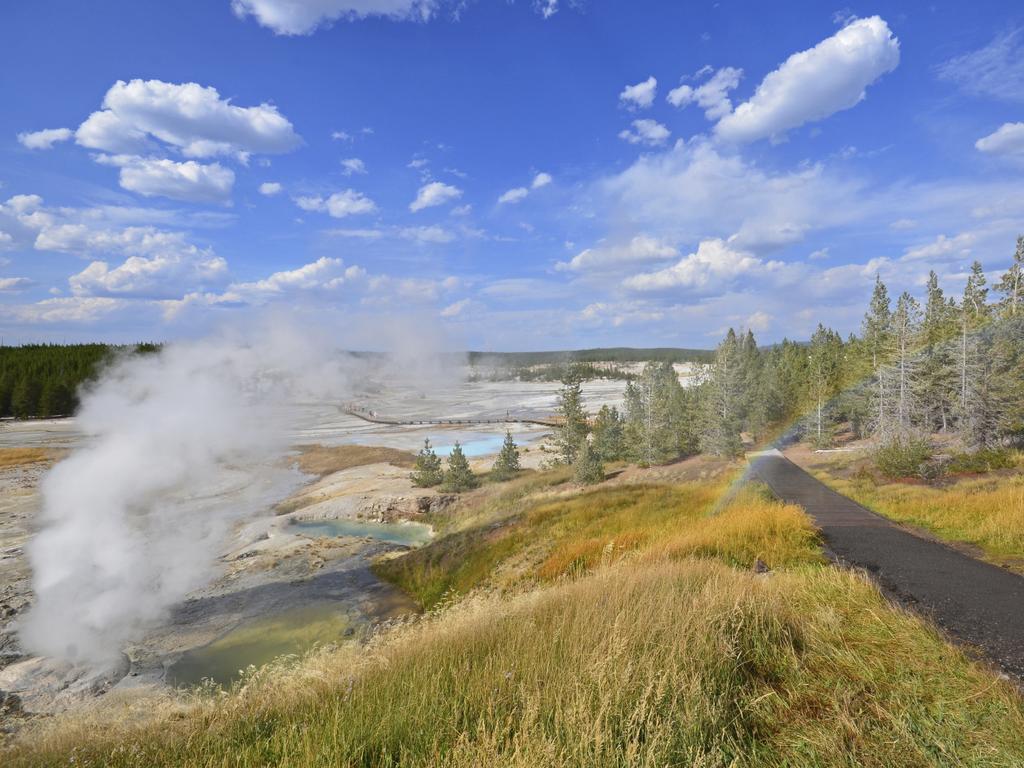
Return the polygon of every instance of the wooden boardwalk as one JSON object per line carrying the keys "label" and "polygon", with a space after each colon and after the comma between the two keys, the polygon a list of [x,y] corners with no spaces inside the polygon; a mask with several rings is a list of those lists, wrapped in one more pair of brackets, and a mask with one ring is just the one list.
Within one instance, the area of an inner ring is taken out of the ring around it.
{"label": "wooden boardwalk", "polygon": [[370,423],[385,425],[402,426],[433,426],[466,425],[470,426],[500,424],[528,424],[555,428],[561,426],[559,419],[521,416],[510,416],[503,418],[450,418],[405,420],[384,417],[371,412],[346,406],[343,411],[347,414]]}

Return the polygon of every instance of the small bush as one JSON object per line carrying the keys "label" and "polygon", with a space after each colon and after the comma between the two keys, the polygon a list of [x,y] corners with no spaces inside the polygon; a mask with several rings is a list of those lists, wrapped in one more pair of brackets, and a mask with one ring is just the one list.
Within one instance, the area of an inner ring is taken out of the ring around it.
{"label": "small bush", "polygon": [[962,453],[954,455],[945,466],[945,471],[951,474],[972,473],[983,473],[999,469],[1011,469],[1017,464],[1013,452],[1005,449],[983,449],[974,452]]}
{"label": "small bush", "polygon": [[929,473],[929,466],[932,455],[931,445],[926,440],[912,438],[900,440],[894,440],[877,448],[873,456],[876,467],[887,477],[892,478],[919,477],[927,477]]}

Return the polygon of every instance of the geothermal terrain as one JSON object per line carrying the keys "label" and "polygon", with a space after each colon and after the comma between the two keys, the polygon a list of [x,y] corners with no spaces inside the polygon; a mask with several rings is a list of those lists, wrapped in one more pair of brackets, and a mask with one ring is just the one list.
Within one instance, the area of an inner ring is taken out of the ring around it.
{"label": "geothermal terrain", "polygon": [[[393,420],[541,418],[554,412],[558,383],[505,381],[451,384],[424,392],[412,387],[376,387],[345,402],[302,402],[287,406],[292,450],[281,460],[292,468],[292,481],[265,498],[261,508],[237,522],[218,545],[219,554],[199,588],[144,627],[104,665],[75,665],[30,654],[22,645],[16,628],[33,602],[32,575],[25,545],[39,527],[40,485],[55,462],[91,443],[74,419],[7,421],[0,424],[0,452],[7,459],[0,469],[0,689],[4,716],[13,724],[26,714],[58,712],[113,690],[161,691],[168,685],[193,685],[206,678],[229,685],[247,665],[259,665],[282,653],[300,653],[314,644],[358,637],[371,625],[414,611],[412,600],[370,573],[373,558],[428,542],[433,532],[419,518],[452,502],[448,496],[412,486],[408,473],[415,453],[428,437],[442,456],[459,440],[475,469],[488,468],[504,437],[505,425],[407,426],[371,423],[346,412],[354,408]],[[525,465],[536,467],[548,460],[545,441],[551,431],[540,425],[510,423]],[[598,379],[585,384],[588,410],[621,402],[624,382]],[[243,494],[226,466],[220,504]]]}

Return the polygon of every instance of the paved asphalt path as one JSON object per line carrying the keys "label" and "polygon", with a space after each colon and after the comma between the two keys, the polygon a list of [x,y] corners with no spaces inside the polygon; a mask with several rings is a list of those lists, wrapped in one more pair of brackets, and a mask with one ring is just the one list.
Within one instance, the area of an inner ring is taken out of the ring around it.
{"label": "paved asphalt path", "polygon": [[752,459],[752,473],[765,482],[781,500],[801,505],[821,529],[829,549],[840,562],[868,570],[884,589],[913,609],[928,616],[951,635],[983,650],[992,661],[1017,678],[1024,678],[1024,578],[996,566],[976,560],[942,544],[916,536],[831,489],[775,451],[768,451]]}

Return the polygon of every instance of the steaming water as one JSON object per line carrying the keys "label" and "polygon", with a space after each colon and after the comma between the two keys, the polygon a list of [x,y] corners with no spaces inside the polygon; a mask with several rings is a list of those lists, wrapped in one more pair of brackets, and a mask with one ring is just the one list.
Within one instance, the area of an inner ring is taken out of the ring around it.
{"label": "steaming water", "polygon": [[169,667],[165,677],[168,683],[175,686],[192,686],[208,679],[222,686],[227,686],[241,677],[241,671],[250,665],[259,667],[285,654],[302,654],[316,645],[333,643],[343,640],[351,622],[331,604],[307,606],[282,613],[270,618],[244,624],[210,644],[187,652],[176,662]]}
{"label": "steaming water", "polygon": [[420,546],[429,542],[433,532],[430,526],[418,523],[408,522],[390,524],[342,519],[324,520],[296,521],[290,527],[296,532],[313,537],[352,537],[361,538],[368,537],[391,543],[412,547]]}

